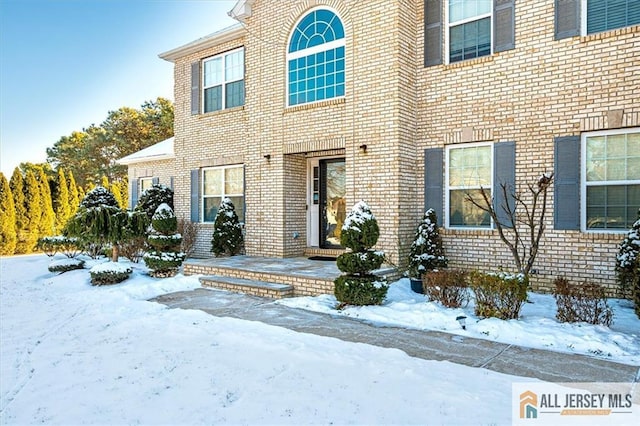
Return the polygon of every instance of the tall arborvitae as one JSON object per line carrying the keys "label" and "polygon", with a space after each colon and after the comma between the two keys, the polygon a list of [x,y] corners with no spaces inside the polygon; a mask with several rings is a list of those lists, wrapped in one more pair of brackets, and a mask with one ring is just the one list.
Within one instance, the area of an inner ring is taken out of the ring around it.
{"label": "tall arborvitae", "polygon": [[25,202],[24,185],[24,178],[20,170],[16,166],[9,183],[14,202],[15,214],[15,225],[17,240],[15,250],[16,254],[24,253],[24,244],[19,243],[25,239],[25,230],[28,224],[27,211]]}
{"label": "tall arborvitae", "polygon": [[82,200],[82,196],[76,183],[73,173],[69,169],[67,176],[69,195],[70,214],[71,216],[75,214]]}
{"label": "tall arborvitae", "polygon": [[55,215],[52,204],[52,200],[48,177],[42,168],[39,168],[38,174],[36,176],[39,186],[40,192],[40,202],[41,214],[39,224],[39,233],[38,237],[51,236],[55,234]]}
{"label": "tall arborvitae", "polygon": [[[17,223],[17,233],[18,239],[16,249],[16,253],[22,254],[25,253],[31,253],[35,248],[39,235],[39,228],[41,216],[40,195],[40,186],[32,171],[28,170],[24,178],[22,191],[23,195],[21,202],[23,208],[21,212],[22,217],[17,216],[16,225]],[[14,195],[14,199],[17,208],[18,203]],[[18,215],[18,210],[16,207],[16,212]]]}
{"label": "tall arborvitae", "polygon": [[0,172],[0,255],[10,255],[14,254],[17,240],[16,227],[15,228],[16,219],[14,202],[9,183],[3,173]]}
{"label": "tall arborvitae", "polygon": [[63,168],[58,168],[57,182],[57,190],[55,198],[53,201],[53,205],[56,218],[56,234],[60,234],[62,231],[65,225],[71,216],[71,209],[69,189],[66,177]]}
{"label": "tall arborvitae", "polygon": [[110,190],[114,195],[116,199],[120,208],[125,209],[127,208],[127,205],[122,193],[122,190],[121,181],[116,181],[112,183],[111,184],[109,188]]}

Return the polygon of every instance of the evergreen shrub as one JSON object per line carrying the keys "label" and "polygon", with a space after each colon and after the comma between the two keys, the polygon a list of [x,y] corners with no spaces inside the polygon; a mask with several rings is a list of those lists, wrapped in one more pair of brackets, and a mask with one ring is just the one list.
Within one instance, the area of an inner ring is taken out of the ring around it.
{"label": "evergreen shrub", "polygon": [[557,305],[557,313],[556,318],[562,322],[586,322],[590,324],[595,324],[607,326],[611,325],[613,316],[612,310],[608,304],[604,288],[596,284],[586,282],[576,285],[572,285],[565,277],[559,277],[554,280],[555,289],[553,294]]}
{"label": "evergreen shrub", "polygon": [[527,297],[528,279],[521,274],[515,275],[511,275],[503,273],[493,274],[482,273],[477,271],[474,271],[469,274],[469,286],[474,291],[476,304],[475,305],[475,315],[482,317],[494,317],[502,319],[518,319],[521,308]]}
{"label": "evergreen shrub", "polygon": [[174,205],[174,191],[170,188],[164,185],[159,184],[155,184],[142,193],[134,210],[143,211],[147,214],[149,219],[151,219],[159,206],[162,204],[167,204],[172,210]]}
{"label": "evergreen shrub", "polygon": [[56,255],[54,254],[60,253],[64,255],[68,258],[75,258],[82,252],[77,238],[64,236],[65,235],[60,235],[56,236],[50,236],[39,238],[36,248],[39,250],[44,252],[47,256],[52,257]]}
{"label": "evergreen shrub", "polygon": [[217,257],[223,255],[233,256],[238,254],[242,251],[244,243],[244,239],[240,222],[238,217],[235,211],[235,207],[230,199],[226,197],[222,199],[215,219],[211,251]]}
{"label": "evergreen shrub", "polygon": [[638,214],[638,220],[636,220],[622,242],[620,243],[618,253],[616,257],[616,265],[615,267],[617,279],[620,285],[622,296],[629,297],[633,300],[636,315],[640,318],[640,208]]}
{"label": "evergreen shrub", "polygon": [[185,254],[180,251],[182,239],[181,235],[177,233],[177,220],[171,207],[167,204],[163,202],[156,210],[151,221],[152,232],[147,236],[147,244],[153,248],[143,256],[145,263],[150,270],[150,275],[157,277],[165,277],[174,276],[185,258]]}
{"label": "evergreen shrub", "polygon": [[83,269],[85,263],[83,260],[74,258],[68,258],[58,261],[52,261],[48,266],[48,270],[51,272],[58,273],[62,274],[62,273],[70,271],[79,269]]}
{"label": "evergreen shrub", "polygon": [[120,263],[114,262],[106,262],[92,267],[90,271],[91,283],[95,286],[116,284],[128,279],[128,278],[132,272],[131,268]]}
{"label": "evergreen shrub", "polygon": [[415,233],[414,239],[410,247],[409,264],[409,275],[413,278],[421,278],[425,272],[447,267],[448,261],[445,255],[442,240],[437,227],[437,217],[434,209],[428,209],[424,214],[423,219]]}
{"label": "evergreen shrub", "polygon": [[444,307],[452,308],[465,307],[468,303],[470,298],[470,294],[467,282],[467,272],[461,270],[451,269],[438,270],[430,271],[422,275],[423,289],[423,293],[432,301],[441,303]]}
{"label": "evergreen shrub", "polygon": [[366,203],[359,201],[352,209],[346,217],[341,229],[341,244],[353,251],[340,254],[337,260],[337,266],[341,271],[347,273],[334,280],[334,294],[339,303],[338,309],[348,305],[379,305],[383,303],[388,290],[388,284],[385,278],[373,275],[371,271],[379,268],[384,260],[384,252],[371,250],[376,243],[379,235],[377,220]]}

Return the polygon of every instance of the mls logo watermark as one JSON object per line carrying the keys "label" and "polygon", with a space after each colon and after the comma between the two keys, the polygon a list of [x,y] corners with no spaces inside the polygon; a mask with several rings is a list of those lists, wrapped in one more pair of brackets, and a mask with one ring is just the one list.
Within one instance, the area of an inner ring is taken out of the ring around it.
{"label": "mls logo watermark", "polygon": [[527,425],[531,426],[542,425],[601,425],[607,423],[618,425],[640,425],[640,384],[636,383],[558,383],[536,382],[521,382],[512,384],[512,424],[517,425]]}

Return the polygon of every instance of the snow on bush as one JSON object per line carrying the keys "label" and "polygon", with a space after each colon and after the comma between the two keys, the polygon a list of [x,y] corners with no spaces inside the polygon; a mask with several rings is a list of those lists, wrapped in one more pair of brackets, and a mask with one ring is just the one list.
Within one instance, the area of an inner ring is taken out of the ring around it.
{"label": "snow on bush", "polygon": [[616,259],[616,270],[617,278],[622,290],[623,295],[631,295],[635,305],[635,311],[640,319],[640,208],[638,214],[638,220],[634,223],[624,239],[620,244],[618,253]]}
{"label": "snow on bush", "polygon": [[146,265],[150,270],[150,275],[157,277],[167,277],[174,276],[185,258],[185,254],[180,251],[182,238],[177,232],[177,220],[173,211],[168,204],[162,203],[157,208],[152,217],[152,230],[147,239],[147,243],[153,248],[143,256]]}
{"label": "snow on bush", "polygon": [[94,266],[90,269],[91,281],[92,285],[106,285],[119,283],[127,279],[132,272],[132,268],[124,264],[116,262],[106,262]]}
{"label": "snow on bush", "polygon": [[80,259],[76,258],[63,258],[61,259],[53,260],[48,266],[48,270],[51,272],[55,272],[62,273],[73,270],[80,269],[84,269],[84,261]]}
{"label": "snow on bush", "polygon": [[420,279],[425,272],[434,270],[440,268],[445,268],[449,262],[445,256],[442,241],[437,226],[437,217],[434,209],[428,209],[424,214],[423,219],[417,229],[410,249],[409,264],[409,276]]}
{"label": "snow on bush", "polygon": [[239,254],[243,248],[244,240],[242,229],[239,219],[235,211],[235,207],[230,199],[226,197],[221,201],[216,218],[215,218],[211,252],[217,257],[223,255],[233,256]]}

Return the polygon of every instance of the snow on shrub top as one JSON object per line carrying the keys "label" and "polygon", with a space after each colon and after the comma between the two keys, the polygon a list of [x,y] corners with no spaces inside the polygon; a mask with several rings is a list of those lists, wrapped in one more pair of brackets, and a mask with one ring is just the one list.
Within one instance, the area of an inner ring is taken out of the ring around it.
{"label": "snow on shrub top", "polygon": [[111,207],[118,207],[118,203],[114,195],[110,191],[105,188],[101,186],[96,186],[95,188],[88,192],[82,201],[80,205],[88,209],[96,207],[102,207],[106,206]]}
{"label": "snow on shrub top", "polygon": [[361,252],[369,249],[375,245],[379,236],[379,228],[375,217],[367,204],[363,201],[358,201],[347,215],[343,224],[340,239],[342,245],[351,249],[355,252]]}
{"label": "snow on shrub top", "polygon": [[371,211],[369,207],[365,202],[361,200],[354,205],[351,210],[349,214],[347,215],[342,227],[342,230],[347,230],[350,228],[354,228],[359,230],[361,225],[368,220],[375,220],[375,217]]}
{"label": "snow on shrub top", "polygon": [[131,267],[125,265],[121,263],[115,262],[106,262],[94,266],[90,269],[90,273],[131,273],[132,271]]}
{"label": "snow on shrub top", "polygon": [[171,207],[166,203],[161,203],[157,208],[152,218],[152,220],[158,220],[166,218],[174,217],[174,213]]}

